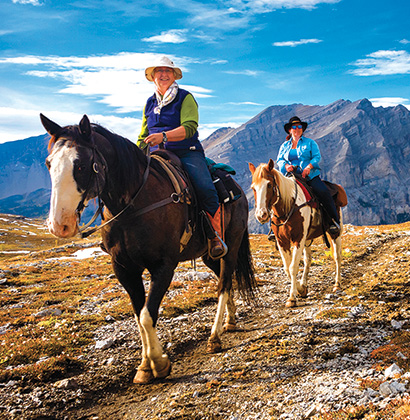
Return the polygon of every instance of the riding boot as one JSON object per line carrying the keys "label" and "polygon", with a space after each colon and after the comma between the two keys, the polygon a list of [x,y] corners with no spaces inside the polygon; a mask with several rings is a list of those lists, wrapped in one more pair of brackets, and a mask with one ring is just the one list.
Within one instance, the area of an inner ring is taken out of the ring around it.
{"label": "riding boot", "polygon": [[228,252],[228,248],[222,239],[221,218],[221,207],[219,207],[213,218],[208,212],[206,213],[211,223],[213,229],[215,233],[215,236],[209,240],[209,255],[212,259],[216,260],[221,258],[225,256]]}

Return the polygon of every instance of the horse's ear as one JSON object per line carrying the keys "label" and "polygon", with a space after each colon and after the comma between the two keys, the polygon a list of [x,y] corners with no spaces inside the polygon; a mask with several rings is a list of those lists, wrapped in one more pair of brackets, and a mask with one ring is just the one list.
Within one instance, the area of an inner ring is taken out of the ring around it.
{"label": "horse's ear", "polygon": [[40,117],[42,124],[48,133],[52,136],[56,135],[61,129],[61,127],[60,126],[49,119],[42,114],[40,112]]}
{"label": "horse's ear", "polygon": [[89,119],[87,115],[84,115],[79,124],[79,126],[81,133],[84,138],[84,139],[89,140],[91,137],[91,125]]}
{"label": "horse's ear", "polygon": [[273,168],[274,170],[274,162],[271,158],[268,163],[268,170],[271,171],[272,171]]}
{"label": "horse's ear", "polygon": [[252,174],[253,175],[256,169],[253,163],[250,162],[248,163],[249,169]]}

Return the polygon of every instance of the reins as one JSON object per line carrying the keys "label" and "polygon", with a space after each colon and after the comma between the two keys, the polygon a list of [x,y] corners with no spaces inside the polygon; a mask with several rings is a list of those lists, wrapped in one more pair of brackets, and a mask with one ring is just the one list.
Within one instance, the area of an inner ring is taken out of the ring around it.
{"label": "reins", "polygon": [[[101,200],[100,195],[101,192],[98,183],[98,176],[97,177],[97,197],[99,202],[99,206],[91,220],[83,227],[79,229],[79,233],[82,238],[86,238],[87,237],[111,223],[117,219],[131,207],[143,189],[148,179],[150,167],[151,157],[150,152],[147,155],[147,164],[143,176],[142,182],[137,191],[126,206],[118,213],[106,222],[100,225],[88,230],[87,229],[97,218],[101,214],[102,219],[103,217],[102,209],[104,205]],[[173,192],[170,196],[160,201],[143,208],[134,213],[133,216],[139,216],[153,210],[171,203],[179,203],[182,195]],[[79,204],[76,211],[79,221],[81,216],[81,212],[84,207],[84,202],[90,185],[91,173],[87,189],[83,195],[83,198]],[[95,174],[98,175],[97,165],[95,161],[95,152],[101,155],[97,148],[93,144],[93,162],[92,167]]]}
{"label": "reins", "polygon": [[[293,200],[293,204],[290,210],[287,214],[286,216],[278,216],[273,213],[273,210],[270,211],[271,215],[270,219],[271,223],[272,224],[278,227],[285,225],[289,220],[293,214],[296,209],[299,209],[309,204],[312,200],[307,201],[302,204],[296,206],[296,202],[298,194],[298,187],[297,182],[295,177],[293,176],[295,188],[295,195]],[[285,217],[285,221],[282,223],[276,224],[272,219],[272,217],[275,217],[276,219],[280,219]],[[279,201],[281,199],[279,187],[276,184],[278,194],[278,198],[272,206],[276,205]]]}

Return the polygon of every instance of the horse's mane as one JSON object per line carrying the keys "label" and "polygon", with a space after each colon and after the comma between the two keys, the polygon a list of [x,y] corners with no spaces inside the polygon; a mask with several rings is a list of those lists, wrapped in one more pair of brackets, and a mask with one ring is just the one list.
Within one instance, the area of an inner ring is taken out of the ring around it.
{"label": "horse's mane", "polygon": [[92,124],[92,130],[107,139],[115,151],[118,161],[116,165],[112,168],[110,168],[120,185],[123,186],[126,191],[130,191],[141,179],[141,167],[145,169],[146,163],[146,156],[140,149],[138,146],[126,138],[114,133],[103,127],[97,124]]}
{"label": "horse's mane", "polygon": [[[273,177],[280,191],[281,196],[284,203],[285,207],[289,208],[292,204],[292,201],[295,195],[295,184],[292,178],[285,177],[282,173],[274,168],[270,171],[268,168],[268,163],[262,166],[261,172],[262,171],[267,174],[271,177]],[[266,174],[265,177],[266,179]]]}

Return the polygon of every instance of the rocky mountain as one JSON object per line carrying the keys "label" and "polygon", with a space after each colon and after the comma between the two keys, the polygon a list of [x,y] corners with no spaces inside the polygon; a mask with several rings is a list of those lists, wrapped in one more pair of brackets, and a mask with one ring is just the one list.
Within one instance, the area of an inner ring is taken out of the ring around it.
{"label": "rocky mountain", "polygon": [[[250,188],[251,176],[248,167],[250,161],[256,165],[276,158],[280,146],[286,135],[283,126],[294,114],[310,124],[304,135],[317,140],[322,154],[322,178],[345,186],[350,204],[343,210],[344,222],[356,225],[376,225],[390,223],[398,223],[410,220],[410,112],[403,106],[375,108],[366,98],[355,102],[340,100],[325,106],[310,106],[299,104],[270,106],[237,129],[225,128],[218,130],[202,142],[208,156],[217,162],[229,163],[237,172],[235,178],[246,191],[252,209],[254,205]],[[27,216],[47,216],[50,190],[49,174],[44,164],[47,153],[48,136],[44,135],[24,140],[0,144],[0,211]],[[266,232],[266,227],[257,223],[251,209],[250,220],[250,232]]]}
{"label": "rocky mountain", "polygon": [[4,143],[0,144],[0,200],[15,195],[25,195],[39,189],[51,189],[51,184],[49,175],[45,164],[45,160],[48,154],[47,149],[49,135],[40,135],[42,136],[33,137],[23,140]]}
{"label": "rocky mountain", "polygon": [[[249,160],[256,165],[276,158],[279,148],[286,136],[283,126],[291,117],[296,115],[310,124],[304,134],[318,142],[322,156],[322,178],[343,185],[347,192],[349,203],[343,210],[344,222],[358,225],[374,225],[390,223],[398,223],[410,220],[410,112],[403,106],[375,108],[366,98],[355,102],[340,100],[325,106],[310,106],[299,104],[283,106],[271,106],[237,129],[221,130],[219,135],[215,133],[203,142],[207,155],[212,159],[219,162],[228,163],[237,170],[236,179],[246,191],[252,208],[253,196],[250,190],[251,177],[248,167]],[[250,222],[251,232],[266,232],[256,221],[251,210]]]}

